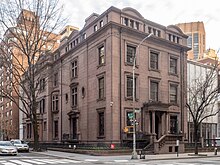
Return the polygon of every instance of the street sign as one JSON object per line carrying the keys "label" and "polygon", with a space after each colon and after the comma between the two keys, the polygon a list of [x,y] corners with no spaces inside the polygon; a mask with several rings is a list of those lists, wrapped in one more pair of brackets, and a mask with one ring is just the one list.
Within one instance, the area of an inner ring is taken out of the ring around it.
{"label": "street sign", "polygon": [[128,117],[129,119],[133,119],[134,116],[133,113],[128,113]]}

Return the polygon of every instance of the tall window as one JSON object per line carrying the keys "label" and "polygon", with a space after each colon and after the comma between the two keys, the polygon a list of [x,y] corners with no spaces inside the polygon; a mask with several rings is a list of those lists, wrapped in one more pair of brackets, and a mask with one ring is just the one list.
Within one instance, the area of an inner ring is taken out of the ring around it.
{"label": "tall window", "polygon": [[172,58],[171,56],[170,61],[170,73],[175,74],[177,74],[177,59],[176,58]]}
{"label": "tall window", "polygon": [[77,76],[77,71],[78,73],[77,66],[77,60],[76,60],[71,63],[72,67],[72,76],[71,74],[72,78],[78,77]]}
{"label": "tall window", "polygon": [[199,49],[199,44],[198,46],[199,42],[199,34],[197,33],[193,33],[193,49],[194,59],[198,59]]}
{"label": "tall window", "polygon": [[[127,97],[133,97],[133,77],[129,76],[127,76]],[[135,96],[136,99],[136,90],[137,92],[136,88],[137,86],[136,81],[136,77],[135,79],[135,94],[134,92]]]}
{"label": "tall window", "polygon": [[58,95],[53,95],[52,98],[52,111],[59,111],[59,106],[58,108],[59,102]]}
{"label": "tall window", "polygon": [[76,87],[72,87],[72,104],[73,108],[75,106],[77,106],[77,101],[78,103],[77,98],[77,87],[75,86]]}
{"label": "tall window", "polygon": [[133,64],[134,59],[136,50],[136,48],[132,46],[127,45],[127,63],[132,64]]}
{"label": "tall window", "polygon": [[99,132],[99,136],[104,136],[105,128],[104,129],[105,125],[104,123],[105,119],[104,116],[104,112],[99,112],[98,115],[99,129],[98,134]]}
{"label": "tall window", "polygon": [[27,139],[31,138],[32,136],[32,127],[31,123],[28,123],[27,126]]}
{"label": "tall window", "polygon": [[153,101],[158,101],[158,82],[154,81],[151,81],[150,84],[150,99]]}
{"label": "tall window", "polygon": [[86,39],[86,33],[83,34],[83,39]]}
{"label": "tall window", "polygon": [[105,53],[104,46],[103,46],[98,49],[99,53],[98,51],[99,55],[99,65],[101,65],[105,63]]}
{"label": "tall window", "polygon": [[98,87],[99,91],[99,99],[103,99],[104,97],[104,77],[100,77],[98,80],[98,84],[99,88]]}
{"label": "tall window", "polygon": [[104,24],[102,19],[100,22],[100,27],[103,27]]}
{"label": "tall window", "polygon": [[128,18],[124,18],[124,25],[128,26]]}
{"label": "tall window", "polygon": [[45,99],[44,98],[40,100],[40,114],[46,113],[45,112]]}
{"label": "tall window", "polygon": [[130,27],[134,28],[134,20],[130,20]]}
{"label": "tall window", "polygon": [[54,121],[54,138],[57,139],[58,137],[58,121],[56,121],[58,120]]}
{"label": "tall window", "polygon": [[189,34],[187,40],[187,47],[193,48],[192,47],[192,36],[193,35]]}
{"label": "tall window", "polygon": [[170,103],[177,103],[177,85],[175,84],[170,84]]}
{"label": "tall window", "polygon": [[151,51],[150,54],[150,68],[153,69],[157,70],[158,68],[158,59],[159,53],[157,52]]}
{"label": "tall window", "polygon": [[134,28],[138,30],[139,30],[139,22],[135,22],[135,27]]}
{"label": "tall window", "polygon": [[54,75],[54,79],[53,83],[54,87],[57,87],[58,85],[58,73],[55,73]]}
{"label": "tall window", "polygon": [[43,123],[43,130],[46,131],[47,129],[47,122],[45,120]]}
{"label": "tall window", "polygon": [[98,29],[97,25],[95,25],[94,27],[94,31],[95,33]]}
{"label": "tall window", "polygon": [[43,79],[40,79],[39,87],[40,91],[44,90],[45,89],[46,81],[45,83],[45,78],[41,78]]}

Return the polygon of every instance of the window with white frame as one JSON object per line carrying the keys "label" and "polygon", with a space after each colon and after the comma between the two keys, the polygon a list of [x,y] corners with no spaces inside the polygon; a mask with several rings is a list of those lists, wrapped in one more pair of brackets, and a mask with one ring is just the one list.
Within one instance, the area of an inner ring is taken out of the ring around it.
{"label": "window with white frame", "polygon": [[98,99],[104,99],[104,92],[105,94],[104,87],[105,89],[104,80],[104,75],[103,77],[99,77],[98,80],[98,91],[99,89],[98,94]]}
{"label": "window with white frame", "polygon": [[54,112],[59,111],[59,99],[58,94],[54,94],[52,97],[52,111]]}
{"label": "window with white frame", "polygon": [[77,86],[73,86],[71,90],[73,91],[71,91],[72,97],[72,105],[73,107],[77,106],[78,102],[77,95]]}
{"label": "window with white frame", "polygon": [[[133,77],[131,76],[127,76],[127,96],[128,98],[132,98],[133,96]],[[135,89],[134,94],[136,99],[137,84],[136,81],[137,77],[136,79],[136,76],[134,80],[135,82]]]}
{"label": "window with white frame", "polygon": [[151,80],[150,83],[150,100],[153,101],[159,101],[158,93],[159,89],[158,91],[159,83],[160,82]]}
{"label": "window with white frame", "polygon": [[150,68],[156,70],[158,70],[158,65],[159,53],[154,51],[150,51]]}
{"label": "window with white frame", "polygon": [[177,74],[177,59],[172,57],[170,57],[170,73],[175,74]]}
{"label": "window with white frame", "polygon": [[45,98],[44,98],[40,100],[40,114],[46,113],[45,112]]}
{"label": "window with white frame", "polygon": [[176,84],[170,84],[170,93],[169,91],[170,95],[170,98],[169,96],[170,100],[170,103],[175,103],[176,105],[177,101],[177,95],[178,85]]}
{"label": "window with white frame", "polygon": [[127,46],[127,63],[132,64],[133,64],[134,59],[136,51],[136,47],[128,45]]}
{"label": "window with white frame", "polygon": [[72,69],[71,67],[71,74],[72,72],[71,77],[73,78],[77,77],[78,74],[77,71],[78,73],[77,60],[74,60],[71,64]]}
{"label": "window with white frame", "polygon": [[98,48],[99,58],[99,65],[103,65],[105,62],[105,51],[104,46],[102,46]]}

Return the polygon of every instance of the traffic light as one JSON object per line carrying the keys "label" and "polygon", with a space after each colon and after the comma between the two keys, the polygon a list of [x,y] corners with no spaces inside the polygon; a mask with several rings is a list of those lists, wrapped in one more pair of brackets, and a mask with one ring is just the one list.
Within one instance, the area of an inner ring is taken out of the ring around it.
{"label": "traffic light", "polygon": [[127,126],[124,128],[124,132],[127,133],[133,133],[133,126]]}

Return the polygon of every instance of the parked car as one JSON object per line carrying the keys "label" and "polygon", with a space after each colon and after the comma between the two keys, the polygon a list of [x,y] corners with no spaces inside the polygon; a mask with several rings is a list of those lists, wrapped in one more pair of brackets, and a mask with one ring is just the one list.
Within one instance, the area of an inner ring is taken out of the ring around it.
{"label": "parked car", "polygon": [[13,139],[12,138],[11,143],[17,148],[18,152],[23,151],[29,152],[29,146],[25,141],[17,139]]}
{"label": "parked car", "polygon": [[18,152],[16,147],[9,141],[0,141],[0,155],[17,155]]}

